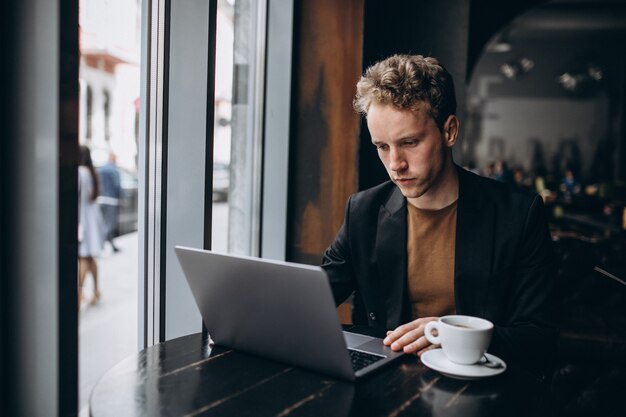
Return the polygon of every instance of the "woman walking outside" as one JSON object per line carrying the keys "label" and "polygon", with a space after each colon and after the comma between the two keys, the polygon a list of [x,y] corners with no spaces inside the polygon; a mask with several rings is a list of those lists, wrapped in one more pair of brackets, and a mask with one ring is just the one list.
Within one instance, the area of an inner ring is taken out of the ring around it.
{"label": "woman walking outside", "polygon": [[80,145],[80,154],[78,182],[79,194],[79,261],[78,304],[80,309],[83,298],[83,287],[87,273],[90,273],[94,281],[93,298],[89,301],[92,305],[98,303],[101,296],[98,281],[98,269],[96,259],[103,247],[104,241],[104,229],[100,209],[96,201],[99,194],[99,183],[98,176],[92,162],[90,151],[86,146]]}

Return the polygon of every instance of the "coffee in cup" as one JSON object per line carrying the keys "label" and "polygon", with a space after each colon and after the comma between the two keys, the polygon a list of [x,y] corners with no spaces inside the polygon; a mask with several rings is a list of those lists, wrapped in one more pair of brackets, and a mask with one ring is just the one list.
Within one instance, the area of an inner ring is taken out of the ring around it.
{"label": "coffee in cup", "polygon": [[[487,349],[491,341],[493,329],[493,323],[485,319],[470,316],[456,315],[442,316],[436,321],[428,322],[425,328],[425,336],[429,342],[436,344],[440,344],[446,357],[452,362],[468,365],[476,363],[481,360]],[[437,330],[437,336],[433,335],[433,330]]]}

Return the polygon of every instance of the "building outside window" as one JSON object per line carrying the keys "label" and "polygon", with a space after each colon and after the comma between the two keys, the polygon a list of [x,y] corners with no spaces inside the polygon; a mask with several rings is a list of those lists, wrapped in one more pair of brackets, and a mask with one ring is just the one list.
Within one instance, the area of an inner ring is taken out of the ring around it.
{"label": "building outside window", "polygon": [[216,55],[214,146],[212,248],[217,251],[259,256],[260,188],[262,148],[263,85],[262,78],[264,73],[266,1],[245,0],[218,0]]}
{"label": "building outside window", "polygon": [[111,112],[110,95],[108,91],[104,89],[103,94],[103,100],[104,122],[104,137],[106,142],[109,142],[111,137]]}
{"label": "building outside window", "polygon": [[93,91],[91,87],[87,84],[85,95],[85,124],[86,128],[85,133],[85,140],[91,140],[92,136],[92,128],[93,106]]}

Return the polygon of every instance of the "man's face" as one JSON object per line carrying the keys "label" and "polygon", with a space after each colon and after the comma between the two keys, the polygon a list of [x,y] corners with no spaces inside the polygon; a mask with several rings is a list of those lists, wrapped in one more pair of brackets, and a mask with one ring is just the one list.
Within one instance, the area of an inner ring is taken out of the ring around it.
{"label": "man's face", "polygon": [[456,139],[456,130],[458,122],[455,116],[450,116],[444,125],[443,132],[439,130],[434,120],[428,113],[426,103],[416,110],[401,110],[389,105],[372,104],[368,110],[367,119],[368,128],[372,137],[372,143],[376,146],[378,154],[386,169],[392,181],[398,186],[405,197],[411,201],[425,195],[434,196],[440,189],[445,170],[452,167],[452,162],[450,150]]}

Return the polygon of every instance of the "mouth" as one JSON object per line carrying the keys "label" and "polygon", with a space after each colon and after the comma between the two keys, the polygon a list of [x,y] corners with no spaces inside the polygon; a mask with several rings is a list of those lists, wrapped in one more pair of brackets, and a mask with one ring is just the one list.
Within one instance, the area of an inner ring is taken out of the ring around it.
{"label": "mouth", "polygon": [[395,178],[394,181],[395,183],[400,184],[406,184],[410,183],[415,179],[409,178]]}

